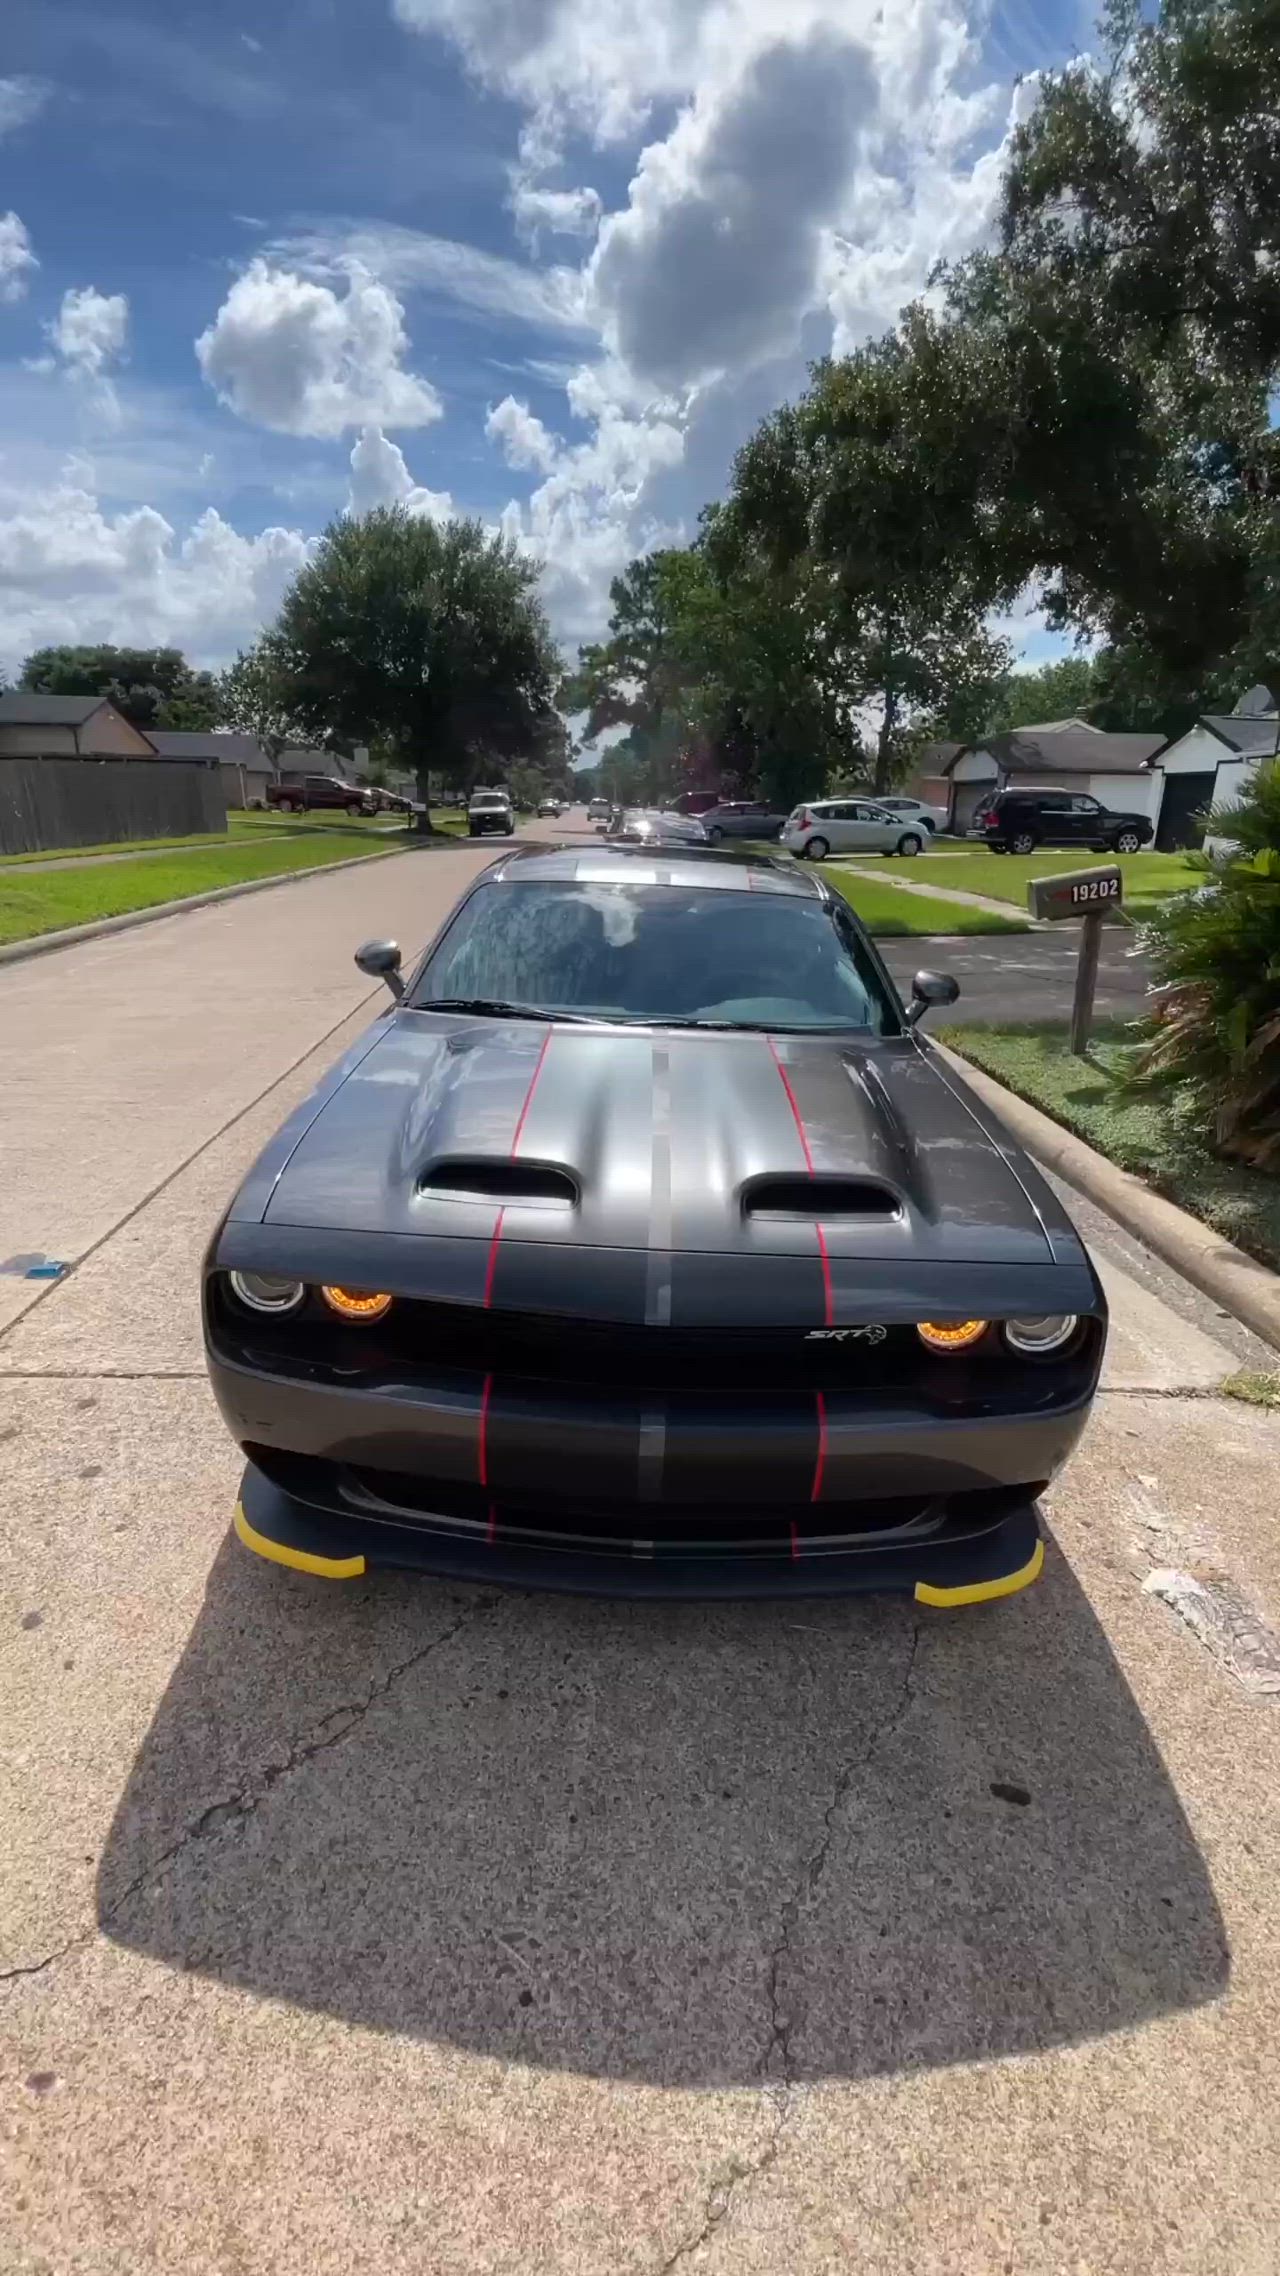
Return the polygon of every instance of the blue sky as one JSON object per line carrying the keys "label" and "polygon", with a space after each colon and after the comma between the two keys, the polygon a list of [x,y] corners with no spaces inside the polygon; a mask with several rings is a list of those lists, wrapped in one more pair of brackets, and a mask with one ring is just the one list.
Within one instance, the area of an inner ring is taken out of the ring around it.
{"label": "blue sky", "polygon": [[[990,223],[1003,139],[1036,80],[1088,33],[1073,0],[969,10],[954,0],[654,0],[339,0],[282,0],[225,15],[183,0],[95,8],[53,0],[7,0],[0,52],[0,662],[12,669],[31,645],[72,638],[170,639],[215,664],[251,638],[331,515],[395,497],[421,513],[476,512],[540,556],[552,622],[567,647],[600,629],[610,576],[644,545],[688,533],[755,419],[803,383],[806,359],[879,331],[923,284],[932,260],[979,242]],[[1032,617],[1016,627],[1031,656],[1050,648]]]}

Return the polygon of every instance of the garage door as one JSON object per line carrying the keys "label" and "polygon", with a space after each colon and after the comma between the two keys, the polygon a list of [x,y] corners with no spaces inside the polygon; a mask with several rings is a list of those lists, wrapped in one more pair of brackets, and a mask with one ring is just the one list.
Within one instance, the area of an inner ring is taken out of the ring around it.
{"label": "garage door", "polygon": [[1162,850],[1175,850],[1199,842],[1200,832],[1195,820],[1213,803],[1216,777],[1213,771],[1168,775],[1166,782],[1155,843]]}
{"label": "garage door", "polygon": [[953,806],[952,829],[956,834],[963,834],[970,828],[975,812],[992,797],[999,786],[993,777],[977,783],[964,783],[956,786]]}

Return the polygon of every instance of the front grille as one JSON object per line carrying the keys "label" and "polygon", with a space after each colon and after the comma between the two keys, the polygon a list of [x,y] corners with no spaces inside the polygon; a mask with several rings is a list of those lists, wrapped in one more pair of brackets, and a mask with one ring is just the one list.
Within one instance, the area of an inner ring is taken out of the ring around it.
{"label": "front grille", "polygon": [[372,1326],[342,1324],[313,1295],[298,1313],[268,1320],[249,1317],[229,1299],[218,1275],[209,1289],[209,1322],[215,1345],[228,1359],[265,1371],[359,1387],[394,1379],[440,1384],[488,1374],[517,1386],[610,1394],[718,1395],[824,1391],[907,1396],[943,1412],[983,1412],[994,1406],[1032,1411],[1087,1392],[1097,1337],[1091,1322],[1077,1349],[1048,1363],[1011,1354],[994,1333],[961,1357],[928,1353],[910,1326],[888,1327],[870,1338],[850,1334],[838,1340],[804,1328],[654,1327],[398,1299],[386,1319]]}

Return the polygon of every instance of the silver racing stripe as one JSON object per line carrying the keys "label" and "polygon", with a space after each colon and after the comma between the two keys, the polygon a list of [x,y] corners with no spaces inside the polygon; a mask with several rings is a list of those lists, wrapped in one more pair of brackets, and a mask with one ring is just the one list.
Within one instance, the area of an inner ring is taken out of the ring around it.
{"label": "silver racing stripe", "polygon": [[666,1045],[655,1044],[652,1052],[651,1170],[645,1310],[647,1326],[670,1326],[672,1315],[672,1138],[671,1053]]}

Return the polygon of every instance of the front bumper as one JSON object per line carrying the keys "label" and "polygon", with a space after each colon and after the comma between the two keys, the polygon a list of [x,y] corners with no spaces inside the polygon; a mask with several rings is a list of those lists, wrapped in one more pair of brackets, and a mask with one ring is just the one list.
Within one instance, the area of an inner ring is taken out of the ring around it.
{"label": "front bumper", "polygon": [[795,1535],[784,1549],[729,1555],[660,1554],[657,1544],[634,1542],[612,1548],[566,1546],[550,1553],[503,1529],[497,1509],[485,1524],[418,1515],[412,1524],[335,1508],[333,1491],[321,1477],[304,1480],[302,1493],[288,1492],[251,1463],[244,1474],[234,1525],[243,1544],[261,1557],[322,1579],[355,1579],[383,1565],[463,1581],[574,1594],[643,1599],[728,1600],[896,1593],[937,1608],[958,1608],[1018,1593],[1039,1577],[1044,1551],[1034,1503],[1016,1494],[993,1495],[985,1512],[970,1511],[928,1541],[886,1541],[881,1546],[842,1550]]}

